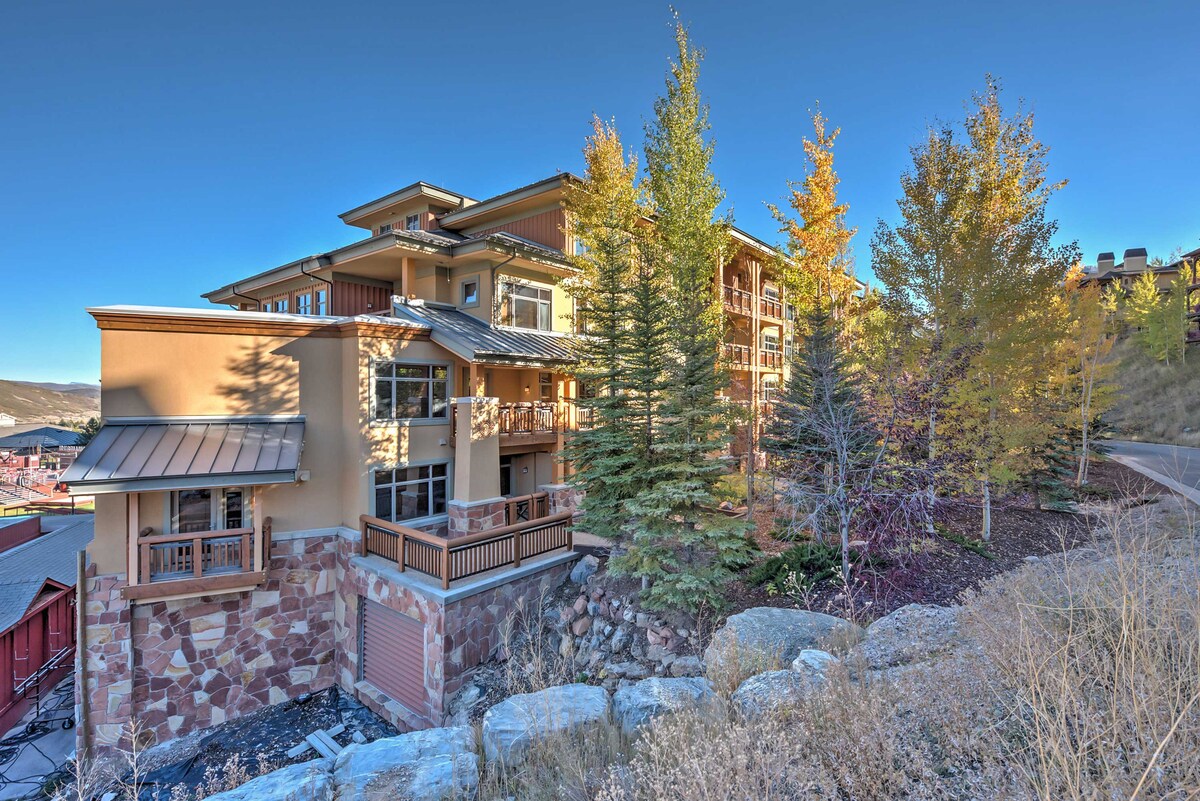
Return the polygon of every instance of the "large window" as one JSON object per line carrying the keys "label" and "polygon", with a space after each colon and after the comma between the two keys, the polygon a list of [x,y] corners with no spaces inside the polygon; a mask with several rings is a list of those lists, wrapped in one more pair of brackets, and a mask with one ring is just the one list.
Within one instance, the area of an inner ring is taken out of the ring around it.
{"label": "large window", "polygon": [[384,362],[377,362],[375,366],[374,389],[374,420],[446,419],[448,415],[448,367],[441,365],[425,365]]}
{"label": "large window", "polygon": [[375,471],[374,477],[375,493],[375,516],[393,522],[412,520],[446,513],[447,495],[447,464],[442,464],[427,465]]}
{"label": "large window", "polygon": [[763,333],[763,350],[770,352],[779,352],[780,348],[779,338],[778,335],[771,333]]}
{"label": "large window", "polygon": [[248,493],[244,488],[178,490],[171,493],[171,533],[191,533],[242,528],[251,526],[251,517],[248,507]]}
{"label": "large window", "polygon": [[501,324],[522,328],[546,331],[551,330],[552,311],[551,306],[552,290],[546,287],[510,282],[501,282]]}

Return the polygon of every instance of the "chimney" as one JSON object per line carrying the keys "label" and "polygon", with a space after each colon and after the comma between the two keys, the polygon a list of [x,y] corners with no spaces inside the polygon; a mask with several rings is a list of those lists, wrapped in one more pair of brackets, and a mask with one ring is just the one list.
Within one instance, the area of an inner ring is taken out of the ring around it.
{"label": "chimney", "polygon": [[1125,250],[1123,260],[1123,272],[1130,275],[1139,274],[1146,271],[1147,263],[1147,252],[1145,248],[1133,248]]}
{"label": "chimney", "polygon": [[1112,252],[1104,252],[1097,255],[1096,273],[1102,275],[1111,270],[1115,265],[1115,254]]}

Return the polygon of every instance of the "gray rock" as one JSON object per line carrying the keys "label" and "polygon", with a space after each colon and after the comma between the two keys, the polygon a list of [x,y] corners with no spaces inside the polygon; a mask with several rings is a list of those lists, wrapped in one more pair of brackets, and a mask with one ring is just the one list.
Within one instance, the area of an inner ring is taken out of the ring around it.
{"label": "gray rock", "polygon": [[824,651],[813,649],[806,649],[801,651],[791,665],[793,671],[807,674],[814,677],[824,678],[827,671],[841,661],[836,657]]}
{"label": "gray rock", "polygon": [[627,736],[633,736],[637,730],[646,725],[654,718],[705,705],[713,702],[716,696],[710,684],[702,678],[649,678],[618,690],[613,698],[613,716]]}
{"label": "gray rock", "polygon": [[731,696],[731,701],[735,709],[747,717],[755,717],[777,709],[781,710],[793,706],[806,698],[821,686],[825,681],[823,677],[790,670],[777,670],[759,674],[746,679]]}
{"label": "gray rock", "polygon": [[715,632],[703,659],[710,677],[717,671],[735,667],[743,674],[789,665],[803,650],[824,647],[841,652],[862,638],[864,633],[861,628],[841,618],[806,610],[757,607],[729,617],[723,626]]}
{"label": "gray rock", "polygon": [[479,769],[473,728],[463,726],[422,730],[347,748],[336,757],[333,773],[338,801],[375,801],[379,799],[402,801],[440,801],[446,797],[474,799],[478,791]]}
{"label": "gray rock", "polygon": [[677,658],[670,666],[670,673],[676,677],[690,677],[702,675],[703,667],[698,656],[689,655]]}
{"label": "gray rock", "polygon": [[648,668],[640,662],[632,661],[605,664],[604,668],[605,672],[618,677],[638,680],[646,678],[650,672]]}
{"label": "gray rock", "polygon": [[663,661],[672,655],[666,646],[654,644],[656,645],[649,645],[646,651],[646,659],[653,661]]}
{"label": "gray rock", "polygon": [[597,723],[607,718],[609,710],[609,697],[602,688],[579,684],[551,687],[535,693],[514,695],[490,708],[483,717],[482,737],[485,759],[489,762],[501,761],[506,764],[513,764],[521,760],[532,744],[545,738]]}
{"label": "gray rock", "polygon": [[613,653],[619,653],[625,650],[630,643],[631,632],[629,626],[625,625],[618,626],[611,639],[611,648]]}
{"label": "gray rock", "polygon": [[599,565],[599,560],[593,555],[589,554],[580,559],[573,568],[570,574],[570,580],[576,584],[585,585],[589,579],[597,572]]}
{"label": "gray rock", "polygon": [[207,797],[213,801],[333,801],[335,789],[331,771],[333,767],[333,759],[317,759],[311,761],[288,766],[256,778],[236,788]]}
{"label": "gray rock", "polygon": [[964,636],[959,620],[960,607],[944,607],[932,605],[909,604],[875,621],[867,628],[865,638],[850,651],[847,661],[855,670],[879,670],[929,661],[970,644]]}

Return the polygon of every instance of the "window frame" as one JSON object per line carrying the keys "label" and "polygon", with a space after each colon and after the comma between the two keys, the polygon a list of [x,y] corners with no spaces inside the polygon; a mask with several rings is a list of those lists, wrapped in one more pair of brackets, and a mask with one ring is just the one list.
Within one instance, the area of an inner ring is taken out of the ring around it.
{"label": "window frame", "polygon": [[421,213],[407,214],[404,223],[404,230],[409,232],[422,230],[421,225]]}
{"label": "window frame", "polygon": [[[461,279],[459,283],[459,308],[475,308],[479,307],[480,303],[482,283],[478,274]],[[474,301],[468,301],[466,294],[467,287],[472,284],[475,285]]]}
{"label": "window frame", "polygon": [[312,315],[312,291],[305,291],[296,293],[296,313],[303,315]]}
{"label": "window frame", "polygon": [[[500,324],[508,327],[526,331],[553,332],[554,311],[553,286],[517,279],[502,278],[498,281],[499,287],[499,306]],[[538,292],[538,298],[518,296],[520,300],[534,303],[537,307],[536,315],[538,323],[536,328],[519,325],[515,323],[513,298],[516,290],[527,289]],[[544,303],[545,309],[545,327],[542,326],[542,307]],[[545,300],[541,297],[542,293],[546,294]]]}
{"label": "window frame", "polygon": [[[449,425],[451,420],[451,410],[454,400],[454,388],[453,365],[450,361],[402,359],[372,359],[371,364],[368,390],[370,394],[370,425],[390,426],[435,425]],[[439,381],[445,384],[445,414],[441,416],[411,417],[378,417],[378,392],[377,385],[380,380],[388,380],[391,385],[391,410],[394,416],[396,409],[396,384],[400,382],[423,382],[427,384],[426,395],[431,415],[433,411],[435,400],[432,386]],[[399,378],[392,376],[379,376],[379,368],[383,365],[389,365],[393,367],[424,367],[429,369],[428,378]],[[445,378],[434,378],[433,371],[439,368],[445,371]]]}
{"label": "window frame", "polygon": [[394,229],[394,224],[391,222],[380,224],[377,235],[381,235],[383,234],[392,232]]}
{"label": "window frame", "polygon": [[315,291],[314,296],[314,306],[317,316],[327,316],[329,307],[328,304],[328,288],[320,288]]}
{"label": "window frame", "polygon": [[[392,522],[410,526],[417,526],[440,522],[448,518],[449,503],[453,496],[453,459],[432,459],[409,462],[393,466],[385,465],[372,468],[368,479],[370,487],[370,515]],[[395,514],[397,507],[397,487],[422,483],[426,485],[426,498],[430,514],[418,517],[396,519]],[[392,513],[389,517],[380,514],[377,491],[380,486],[391,488],[391,499]],[[396,475],[398,471],[430,467],[430,477],[396,481]],[[438,481],[443,482],[443,504],[445,511],[433,513],[434,503],[433,484]],[[392,482],[381,485],[377,483],[377,474],[382,472],[392,472]],[[444,475],[439,476],[432,475],[435,467],[444,467]]]}

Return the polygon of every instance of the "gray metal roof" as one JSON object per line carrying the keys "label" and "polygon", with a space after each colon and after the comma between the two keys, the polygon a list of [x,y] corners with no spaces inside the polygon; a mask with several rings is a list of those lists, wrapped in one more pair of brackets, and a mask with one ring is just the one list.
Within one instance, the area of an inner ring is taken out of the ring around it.
{"label": "gray metal roof", "polygon": [[73,494],[89,494],[283,483],[295,482],[304,438],[304,416],[238,416],[230,417],[170,417],[110,418],[62,477]]}
{"label": "gray metal roof", "polygon": [[429,325],[432,329],[431,339],[467,361],[503,364],[556,365],[570,364],[577,361],[569,338],[563,335],[492,326],[447,304],[416,301],[394,303],[395,314]]}
{"label": "gray metal roof", "polygon": [[0,449],[21,449],[46,448],[52,449],[79,445],[80,433],[60,426],[41,424],[22,424],[0,428]]}
{"label": "gray metal roof", "polygon": [[91,542],[94,532],[93,517],[89,515],[62,527],[44,534],[35,539],[0,553],[0,632],[4,631],[20,620],[37,597],[48,578],[69,587],[75,585],[77,576],[76,554]]}

